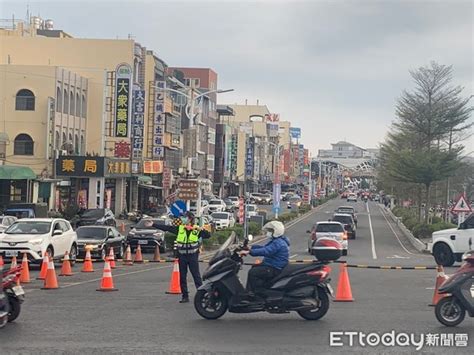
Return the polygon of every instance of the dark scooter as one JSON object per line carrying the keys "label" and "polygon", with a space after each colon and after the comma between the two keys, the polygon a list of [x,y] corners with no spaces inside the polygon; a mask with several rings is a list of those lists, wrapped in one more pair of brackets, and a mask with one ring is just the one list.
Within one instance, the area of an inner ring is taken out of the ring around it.
{"label": "dark scooter", "polygon": [[243,263],[243,259],[238,253],[243,250],[247,250],[247,243],[253,238],[246,239],[243,244],[238,242],[237,236],[233,233],[210,260],[209,265],[203,276],[204,283],[198,290],[194,299],[194,306],[199,315],[206,319],[217,319],[224,315],[227,310],[233,313],[248,313],[264,311],[270,313],[288,313],[295,310],[305,320],[318,320],[326,314],[329,308],[329,295],[334,295],[329,282],[330,268],[327,261],[320,261],[309,264],[290,264],[282,270],[280,274],[271,281],[260,297],[250,297],[239,280],[238,273]]}
{"label": "dark scooter", "polygon": [[[435,308],[435,315],[439,322],[446,326],[455,326],[464,321],[466,310],[470,317],[474,317],[474,249],[469,252],[465,253],[463,257],[464,261],[460,268],[441,285],[438,292],[447,296],[438,301]],[[472,245],[471,239],[468,245]]]}
{"label": "dark scooter", "polygon": [[2,274],[2,286],[4,295],[5,295],[8,313],[8,322],[13,322],[19,316],[21,309],[21,305],[24,299],[24,291],[22,286],[17,285],[21,272],[21,265],[13,269],[5,270]]}

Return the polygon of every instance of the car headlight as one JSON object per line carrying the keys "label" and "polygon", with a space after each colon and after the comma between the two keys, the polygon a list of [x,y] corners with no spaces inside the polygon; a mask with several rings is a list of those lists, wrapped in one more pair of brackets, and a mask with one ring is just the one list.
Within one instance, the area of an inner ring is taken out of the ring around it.
{"label": "car headlight", "polygon": [[30,240],[30,244],[36,245],[40,245],[43,241],[43,239],[37,238],[38,239],[34,239]]}

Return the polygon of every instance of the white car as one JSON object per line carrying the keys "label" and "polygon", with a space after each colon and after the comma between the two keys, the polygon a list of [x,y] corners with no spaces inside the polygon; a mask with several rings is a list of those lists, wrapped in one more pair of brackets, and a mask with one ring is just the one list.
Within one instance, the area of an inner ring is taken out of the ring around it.
{"label": "white car", "polygon": [[337,240],[342,245],[343,249],[343,255],[348,255],[348,237],[343,225],[338,222],[327,221],[329,222],[319,222],[314,225],[311,231],[306,232],[311,235],[308,241],[308,253],[313,254],[314,245],[319,238],[329,238]]}
{"label": "white car", "polygon": [[234,227],[235,223],[235,219],[232,213],[226,212],[215,212],[211,214],[216,230],[230,228]]}
{"label": "white car", "polygon": [[[209,209],[208,211],[209,205],[209,204],[207,200],[201,200],[201,209],[200,211],[201,215],[205,215],[209,214]],[[197,215],[197,210],[196,205],[197,207],[197,203],[196,201],[192,201],[190,207],[190,212],[191,212],[195,215]]]}
{"label": "white car", "polygon": [[258,214],[257,207],[257,205],[253,204],[248,204],[246,207],[246,213],[247,219],[250,219],[250,217],[259,215]]}
{"label": "white car", "polygon": [[10,259],[14,256],[21,257],[23,253],[26,253],[29,260],[34,263],[41,263],[42,259],[46,252],[55,259],[60,259],[64,256],[66,251],[70,253],[71,263],[75,262],[77,255],[77,237],[76,233],[72,228],[69,222],[63,219],[46,218],[24,219],[18,220],[9,227],[2,236],[0,243],[0,255],[3,255],[6,259]]}
{"label": "white car", "polygon": [[0,216],[0,233],[2,233],[13,223],[17,220],[17,218],[13,216]]}
{"label": "white car", "polygon": [[209,204],[208,209],[210,214],[212,214],[214,212],[224,212],[226,208],[226,205],[224,201],[220,199],[213,199],[209,201]]}
{"label": "white car", "polygon": [[357,195],[354,193],[350,193],[347,197],[347,202],[357,202]]}
{"label": "white car", "polygon": [[471,249],[469,242],[470,238],[474,244],[474,214],[472,214],[457,228],[447,229],[433,232],[432,237],[432,242],[430,245],[430,250],[435,259],[437,265],[449,266],[453,265],[455,261],[462,262],[462,255]]}
{"label": "white car", "polygon": [[235,208],[239,208],[240,204],[240,198],[237,196],[229,196],[228,199],[232,201],[232,203]]}

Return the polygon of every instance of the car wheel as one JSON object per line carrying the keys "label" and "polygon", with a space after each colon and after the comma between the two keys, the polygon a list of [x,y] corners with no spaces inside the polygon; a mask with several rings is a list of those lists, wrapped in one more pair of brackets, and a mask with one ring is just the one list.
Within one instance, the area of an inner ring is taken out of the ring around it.
{"label": "car wheel", "polygon": [[443,243],[438,243],[440,244],[436,244],[433,250],[433,255],[437,264],[439,265],[446,266],[452,266],[454,263],[455,259],[450,247],[447,244]]}
{"label": "car wheel", "polygon": [[70,262],[71,266],[75,265],[77,258],[77,247],[74,243],[74,245],[72,245],[69,253]]}

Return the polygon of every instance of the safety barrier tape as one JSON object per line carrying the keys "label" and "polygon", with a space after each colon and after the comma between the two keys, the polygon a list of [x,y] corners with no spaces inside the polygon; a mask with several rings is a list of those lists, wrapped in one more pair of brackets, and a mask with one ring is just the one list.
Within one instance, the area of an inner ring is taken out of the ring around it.
{"label": "safety barrier tape", "polygon": [[[377,265],[373,265],[353,264],[349,264],[345,261],[336,260],[334,263],[341,263],[346,264],[346,267],[353,268],[379,269],[388,270],[437,270],[437,266],[399,266]],[[317,260],[306,259],[304,260],[290,260],[290,263],[299,263],[308,264],[317,263]],[[252,266],[255,265],[260,265],[256,263],[244,263],[244,265]]]}

